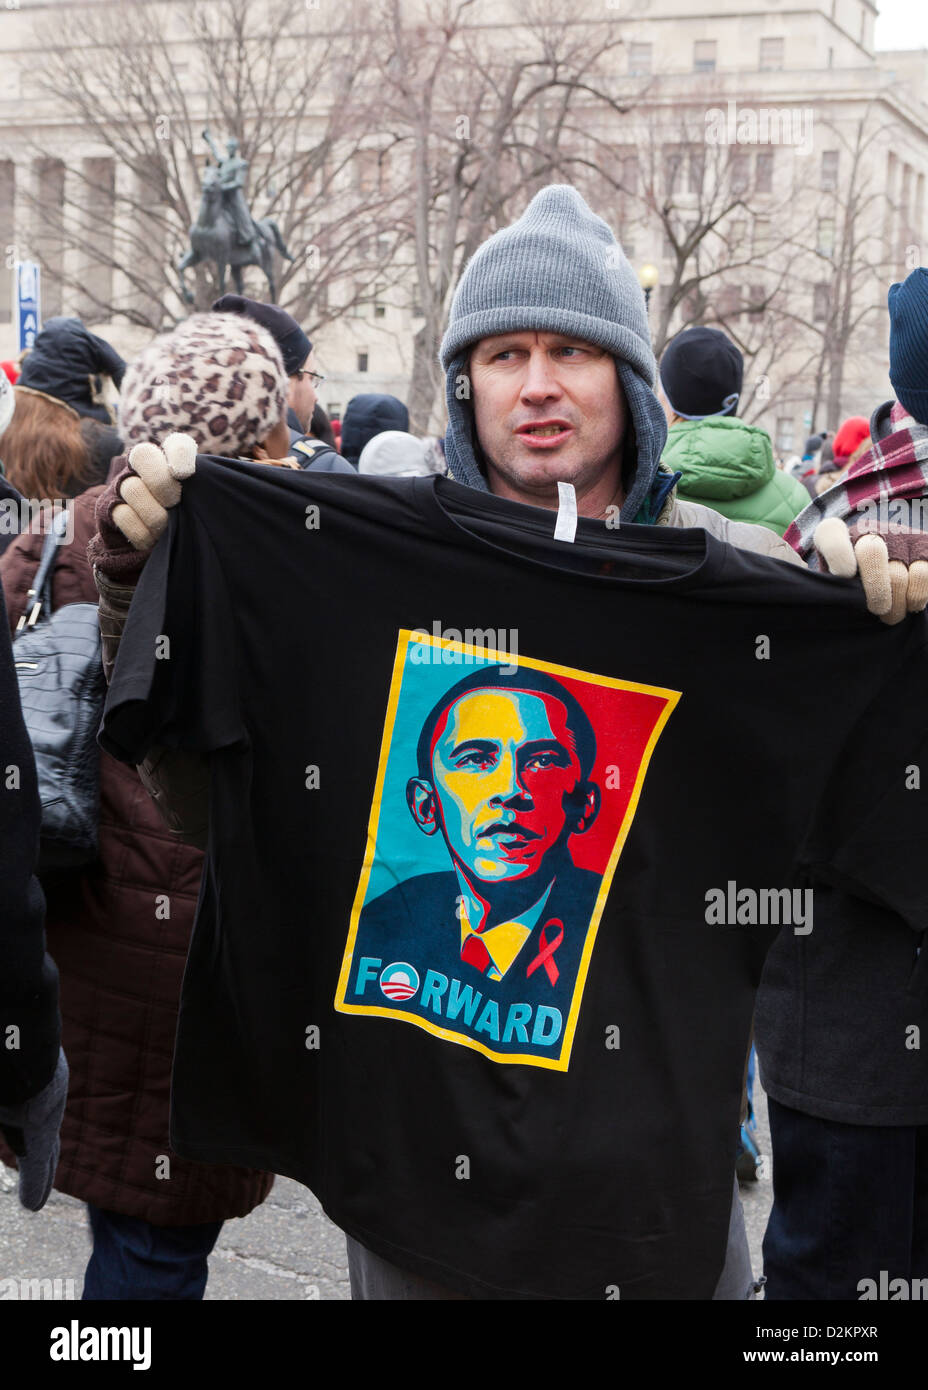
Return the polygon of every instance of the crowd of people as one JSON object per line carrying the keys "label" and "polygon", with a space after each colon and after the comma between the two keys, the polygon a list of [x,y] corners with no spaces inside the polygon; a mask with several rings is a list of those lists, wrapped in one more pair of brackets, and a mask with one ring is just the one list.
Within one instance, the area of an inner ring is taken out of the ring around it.
{"label": "crowd of people", "polygon": [[[810,437],[801,457],[777,462],[769,433],[743,419],[744,356],[720,329],[694,325],[677,334],[655,364],[643,294],[610,230],[570,187],[542,190],[517,223],[488,239],[461,274],[440,356],[448,380],[445,437],[413,435],[406,406],[392,395],[358,394],[335,420],[321,407],[314,343],[284,309],[230,294],[154,338],[129,364],[76,318],[50,318],[27,353],[0,376],[0,502],[22,519],[24,501],[67,503],[68,528],[54,558],[52,606],[97,605],[106,678],[112,675],[135,590],[201,455],[337,477],[360,489],[372,478],[437,478],[492,498],[558,512],[568,483],[579,518],[647,529],[657,549],[668,529],[701,532],[771,564],[821,571],[861,585],[876,639],[882,624],[921,623],[928,596],[928,550],[918,520],[896,528],[870,524],[867,500],[917,501],[928,494],[928,270],[915,270],[890,292],[890,376],[895,396]],[[202,1299],[210,1256],[224,1221],[250,1213],[270,1194],[274,1175],[253,1167],[196,1161],[173,1151],[169,1135],[171,1078],[181,987],[209,845],[208,766],[181,747],[150,749],[136,769],[100,749],[97,853],[80,867],[36,876],[42,819],[16,682],[16,633],[32,608],[49,518],[43,511],[17,535],[10,525],[0,537],[0,576],[7,620],[0,648],[0,770],[24,769],[0,788],[0,1029],[19,1028],[20,1045],[0,1052],[0,1159],[19,1168],[22,1204],[38,1211],[53,1186],[86,1204],[92,1239],[83,1299]],[[761,1157],[751,1094],[757,1062],[770,1106],[775,1204],[765,1240],[766,1298],[856,1298],[859,1281],[875,1269],[928,1280],[928,1075],[920,1051],[900,1043],[898,1030],[928,1022],[928,953],[920,952],[928,887],[907,921],[843,883],[827,890],[843,896],[826,954],[811,958],[801,937],[782,931],[759,986],[754,1031],[742,1038],[741,1133],[732,1132],[729,1178],[755,1182]],[[454,1280],[453,1257],[428,1280],[417,1260],[390,1259],[353,1237],[348,1244],[354,1298],[475,1298],[473,1282]],[[714,1298],[754,1298],[763,1281],[751,1267],[736,1187]],[[585,1185],[609,1187],[609,1172],[589,1171]],[[823,719],[842,691],[821,691]],[[859,661],[880,661],[861,639]],[[900,704],[921,699],[902,685]]]}

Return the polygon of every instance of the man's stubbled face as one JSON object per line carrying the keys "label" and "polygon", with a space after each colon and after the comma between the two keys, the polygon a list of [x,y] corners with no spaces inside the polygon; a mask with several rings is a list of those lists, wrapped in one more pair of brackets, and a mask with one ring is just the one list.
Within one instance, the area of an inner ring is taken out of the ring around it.
{"label": "man's stubbled face", "polygon": [[600,507],[612,501],[621,485],[622,446],[626,430],[626,407],[613,356],[595,345],[557,334],[526,330],[484,339],[473,346],[469,364],[476,432],[486,462],[488,483],[493,493],[536,505],[557,505],[557,481],[573,484],[582,514],[595,514],[594,500]]}

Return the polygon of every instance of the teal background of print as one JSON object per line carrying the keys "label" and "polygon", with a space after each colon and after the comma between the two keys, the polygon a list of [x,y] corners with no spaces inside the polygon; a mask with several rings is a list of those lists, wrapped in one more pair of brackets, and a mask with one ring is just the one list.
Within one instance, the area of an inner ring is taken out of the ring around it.
{"label": "teal background of print", "polygon": [[442,832],[427,837],[416,825],[405,800],[408,779],[417,775],[416,748],[423,723],[433,707],[448,690],[473,671],[500,664],[477,655],[469,656],[414,641],[407,644],[402,681],[389,751],[380,812],[375,856],[364,902],[368,903],[397,884],[414,875],[453,869]]}

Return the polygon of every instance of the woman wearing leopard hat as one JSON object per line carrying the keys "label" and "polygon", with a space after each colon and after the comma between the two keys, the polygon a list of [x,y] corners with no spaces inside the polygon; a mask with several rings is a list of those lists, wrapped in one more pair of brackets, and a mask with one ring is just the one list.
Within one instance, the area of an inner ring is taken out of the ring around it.
{"label": "woman wearing leopard hat", "polygon": [[[85,1276],[83,1299],[200,1299],[206,1287],[207,1259],[225,1219],[244,1216],[267,1197],[273,1175],[243,1168],[193,1163],[173,1155],[169,1141],[169,1088],[175,1029],[182,976],[198,893],[203,855],[170,833],[135,773],[101,751],[99,858],[60,887],[48,886],[48,946],[60,970],[63,1040],[72,1073],[55,1187],[87,1203],[94,1245]],[[286,394],[288,381],[279,348],[265,327],[241,315],[209,313],[195,315],[152,342],[127,370],[121,387],[120,430],[127,448],[182,432],[189,450],[272,461],[287,454]],[[53,604],[98,601],[86,547],[97,528],[95,509],[106,488],[85,490],[72,504],[73,540],[59,549],[54,578]],[[41,551],[43,536],[30,533],[18,538],[3,557],[0,571],[12,625],[23,611]],[[109,479],[130,474],[124,455],[113,460]]]}

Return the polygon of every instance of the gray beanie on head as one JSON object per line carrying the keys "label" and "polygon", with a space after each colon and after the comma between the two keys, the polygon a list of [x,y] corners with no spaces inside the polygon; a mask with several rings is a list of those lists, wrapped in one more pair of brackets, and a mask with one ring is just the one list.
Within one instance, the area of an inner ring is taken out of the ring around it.
{"label": "gray beanie on head", "polygon": [[446,373],[446,395],[449,419],[446,447],[449,469],[457,480],[486,491],[488,485],[478,465],[473,446],[473,419],[469,401],[458,399],[459,381],[466,369],[467,349],[482,338],[513,331],[536,330],[575,336],[612,352],[635,431],[638,459],[621,512],[622,520],[633,520],[650,490],[666,439],[666,418],[653,390],[656,368],[643,292],[634,271],[607,223],[592,212],[576,189],[568,185],[552,185],[538,192],[517,222],[496,233],[480,246],[462,273],[450,309],[448,327],[440,348],[440,361]]}

